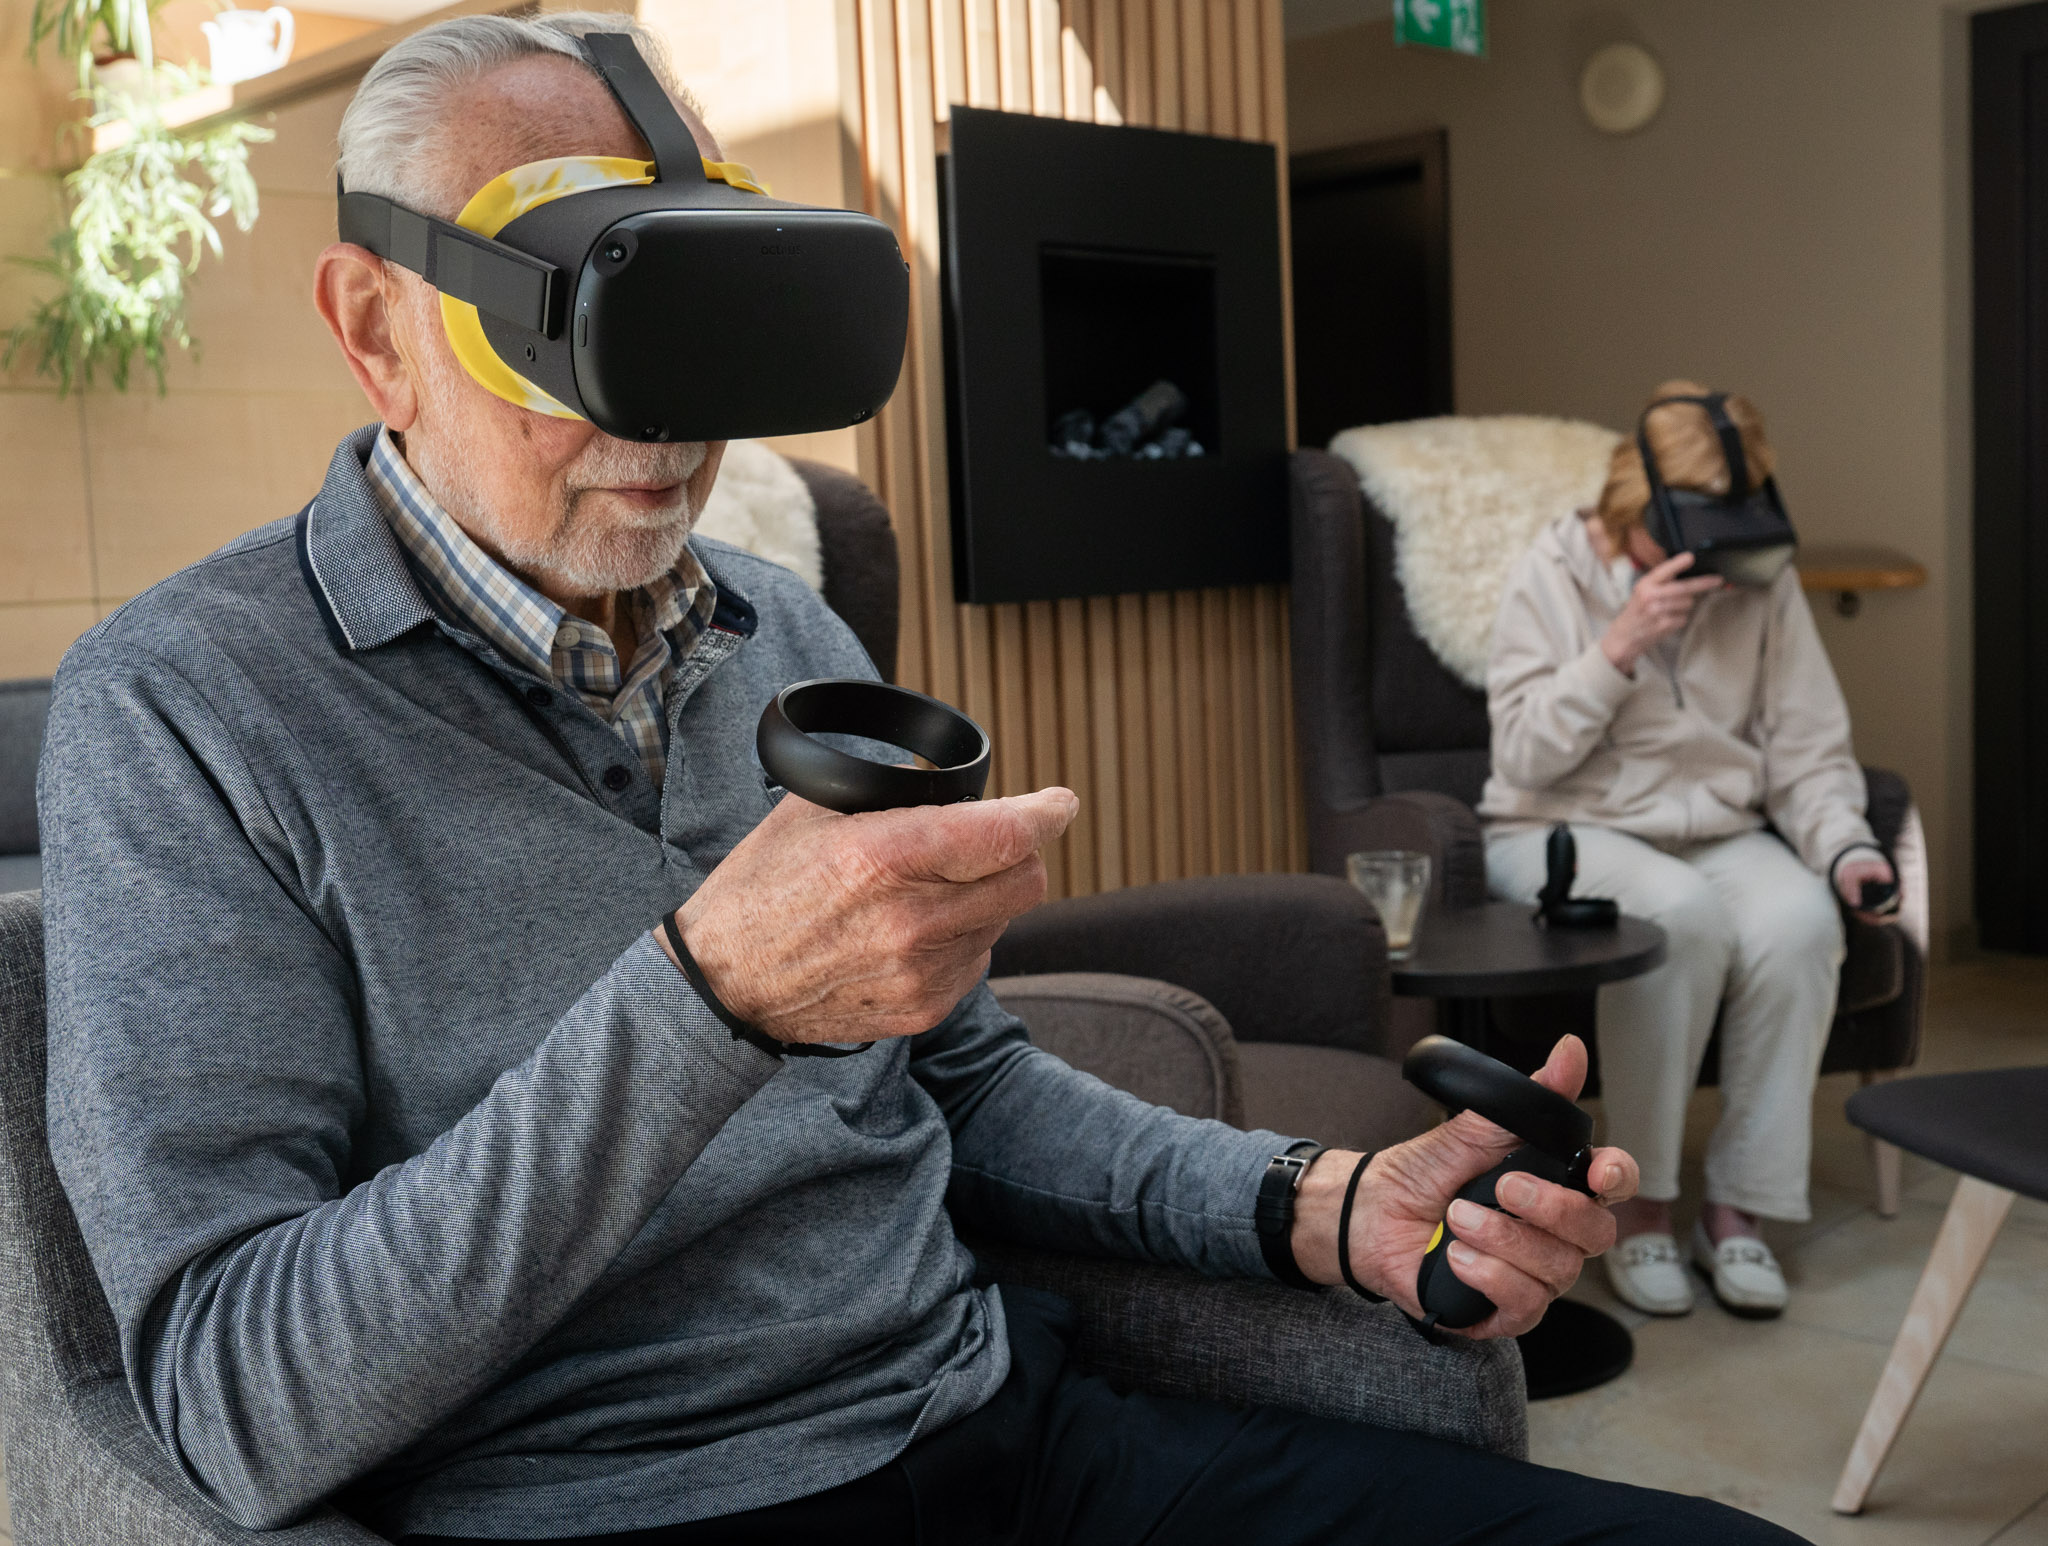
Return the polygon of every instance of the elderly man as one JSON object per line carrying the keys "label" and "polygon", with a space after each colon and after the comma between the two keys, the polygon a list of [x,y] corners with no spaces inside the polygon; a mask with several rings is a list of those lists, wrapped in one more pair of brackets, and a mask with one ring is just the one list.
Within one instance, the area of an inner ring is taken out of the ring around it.
{"label": "elderly man", "polygon": [[[44,764],[52,1150],[112,1306],[141,1417],[194,1487],[245,1526],[279,1527],[328,1497],[400,1540],[764,1541],[990,1541],[1717,1540],[1782,1537],[1714,1506],[1607,1486],[1417,1438],[1289,1416],[1122,1396],[1069,1367],[1059,1302],[975,1288],[953,1219],[1013,1237],[1248,1276],[1268,1272],[1252,1222],[1255,1189],[1288,1138],[1188,1120],[1128,1098],[1036,1051],[980,984],[995,937],[1044,890],[1039,851],[1075,813],[1064,789],[948,809],[841,817],[767,791],[748,744],[762,702],[790,680],[872,670],[849,633],[785,570],[690,536],[723,447],[630,444],[492,396],[457,363],[427,284],[353,246],[320,255],[315,300],[381,422],[342,443],[317,498],[126,605],[71,651],[60,674]],[[465,18],[419,32],[371,70],[340,130],[346,183],[449,218],[493,176],[544,157],[646,153],[572,40],[619,17]],[[1300,1274],[1337,1284],[1342,1249],[1363,1283],[1411,1309],[1417,1260],[1454,1190],[1506,1151],[1506,1136],[1470,1116],[1373,1160],[1342,1243],[1338,1204],[1361,1156],[1324,1152],[1300,1184],[1290,1244]],[[1524,1330],[1614,1233],[1594,1201],[1535,1181],[1503,1193],[1510,1213],[1456,1210],[1455,1269],[1501,1307],[1477,1335]],[[658,923],[668,915],[722,1003],[767,1036],[731,1035],[678,967]],[[1633,1161],[1603,1150],[1591,1178],[1608,1201],[1633,1191]],[[856,1058],[785,1060],[776,1046],[875,1041]],[[1575,1093],[1584,1051],[1567,1042],[1543,1078]]]}

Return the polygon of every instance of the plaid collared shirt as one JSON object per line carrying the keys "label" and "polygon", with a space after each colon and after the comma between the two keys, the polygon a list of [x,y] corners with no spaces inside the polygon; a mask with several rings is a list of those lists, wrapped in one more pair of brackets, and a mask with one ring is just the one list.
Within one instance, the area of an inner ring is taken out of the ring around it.
{"label": "plaid collared shirt", "polygon": [[393,528],[430,587],[433,601],[454,619],[469,625],[510,659],[568,689],[612,727],[639,758],[658,790],[664,780],[668,729],[665,702],[677,669],[702,635],[716,604],[715,587],[686,547],[676,569],[620,599],[632,609],[639,642],[631,667],[623,671],[612,641],[603,629],[565,612],[483,551],[438,503],[411,470],[387,429],[379,431],[365,471]]}

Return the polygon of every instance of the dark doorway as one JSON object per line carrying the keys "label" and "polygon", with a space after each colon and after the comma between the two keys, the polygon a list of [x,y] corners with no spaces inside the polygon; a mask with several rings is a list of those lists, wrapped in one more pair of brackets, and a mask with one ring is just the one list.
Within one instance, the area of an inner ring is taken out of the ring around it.
{"label": "dark doorway", "polygon": [[1971,22],[1974,312],[1974,579],[1975,901],[1982,942],[1988,948],[2048,955],[2048,647],[2048,3],[1978,14]]}
{"label": "dark doorway", "polygon": [[1452,412],[1451,330],[1446,136],[1441,131],[1291,157],[1292,291],[1298,443],[1320,448],[1344,428]]}

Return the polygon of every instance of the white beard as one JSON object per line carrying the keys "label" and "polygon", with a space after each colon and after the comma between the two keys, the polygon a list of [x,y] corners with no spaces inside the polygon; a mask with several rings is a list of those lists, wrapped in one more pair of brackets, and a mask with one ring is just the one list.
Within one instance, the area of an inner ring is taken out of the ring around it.
{"label": "white beard", "polygon": [[[594,439],[567,469],[564,502],[557,525],[545,538],[523,537],[504,531],[493,514],[471,501],[481,539],[515,569],[551,580],[579,594],[594,595],[639,589],[675,568],[700,512],[686,482],[702,465],[708,450],[704,443],[641,444],[600,436]],[[621,484],[649,481],[678,484],[670,504],[653,511],[599,513],[586,494]]]}
{"label": "white beard", "polygon": [[[702,467],[709,448],[700,442],[650,444],[624,441],[599,433],[565,469],[563,502],[553,529],[542,538],[509,531],[483,496],[477,449],[465,436],[440,436],[434,457],[438,499],[472,536],[514,570],[576,593],[591,596],[638,589],[674,569],[701,511],[686,482]],[[450,352],[436,339],[415,353],[429,400],[457,402],[459,392],[479,390]],[[669,504],[657,510],[600,514],[585,496],[598,489],[646,482],[678,485]],[[439,330],[438,304],[422,284],[424,304],[415,313],[423,326]]]}

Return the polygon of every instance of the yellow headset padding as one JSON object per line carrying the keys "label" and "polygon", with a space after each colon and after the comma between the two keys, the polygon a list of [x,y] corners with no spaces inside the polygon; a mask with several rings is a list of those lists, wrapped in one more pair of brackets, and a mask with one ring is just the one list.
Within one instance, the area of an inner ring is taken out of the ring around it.
{"label": "yellow headset padding", "polygon": [[[519,216],[556,199],[599,188],[653,183],[654,164],[629,158],[572,156],[528,163],[495,177],[472,196],[454,223],[481,236],[493,237]],[[452,351],[469,375],[488,391],[515,405],[553,417],[579,420],[583,418],[508,366],[490,345],[475,306],[443,293],[440,297],[442,320]],[[743,191],[766,195],[768,191],[742,163],[703,160],[705,176]]]}

